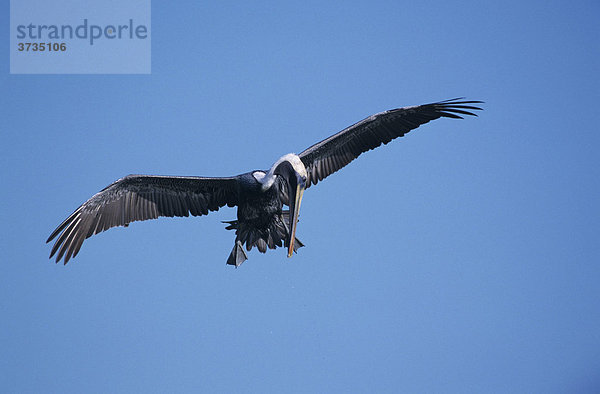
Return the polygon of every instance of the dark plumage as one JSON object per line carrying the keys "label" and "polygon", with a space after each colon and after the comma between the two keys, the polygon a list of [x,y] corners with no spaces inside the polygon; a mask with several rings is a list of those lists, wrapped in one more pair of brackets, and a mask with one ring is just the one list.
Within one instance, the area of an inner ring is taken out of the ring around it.
{"label": "dark plumage", "polygon": [[395,138],[403,136],[410,131],[430,121],[443,117],[458,119],[463,119],[461,115],[478,116],[468,110],[482,110],[472,104],[484,103],[480,101],[460,101],[460,99],[452,99],[444,101],[423,105],[393,109],[372,115],[321,141],[304,150],[299,156],[307,169],[308,175],[307,188],[317,183],[346,165],[363,153],[388,143]]}
{"label": "dark plumage", "polygon": [[[49,257],[56,255],[57,262],[63,258],[65,264],[78,253],[84,240],[95,234],[116,226],[125,226],[134,221],[153,219],[163,216],[201,216],[225,206],[238,206],[237,220],[229,221],[226,229],[236,230],[236,243],[226,263],[239,266],[247,257],[242,245],[249,251],[255,246],[263,253],[269,248],[274,249],[283,245],[288,248],[288,257],[303,244],[295,238],[299,207],[304,190],[320,181],[349,163],[362,153],[387,143],[432,120],[442,117],[462,119],[461,115],[475,115],[472,111],[482,109],[474,105],[482,102],[454,99],[430,104],[389,110],[371,116],[310,147],[298,155],[288,154],[279,159],[269,171],[254,171],[232,177],[220,178],[130,175],[118,180],[90,198],[58,226],[48,238],[47,243],[58,237]],[[284,205],[290,206],[290,211],[283,210]]]}

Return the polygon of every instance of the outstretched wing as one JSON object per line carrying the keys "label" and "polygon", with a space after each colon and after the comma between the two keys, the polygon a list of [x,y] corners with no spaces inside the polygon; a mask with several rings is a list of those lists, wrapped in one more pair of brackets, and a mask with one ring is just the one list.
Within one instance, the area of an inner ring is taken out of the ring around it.
{"label": "outstretched wing", "polygon": [[56,263],[64,256],[64,265],[72,258],[76,256],[84,240],[107,229],[118,226],[125,226],[134,221],[155,219],[161,216],[171,217],[176,216],[195,216],[206,215],[210,211],[215,211],[225,205],[232,207],[238,203],[238,186],[237,177],[223,178],[181,177],[137,175],[129,175],[113,183],[92,197],[82,205],[56,228],[47,240],[48,243],[58,236],[50,255],[50,259],[57,252]]}
{"label": "outstretched wing", "polygon": [[373,115],[306,149],[299,156],[308,172],[307,187],[320,181],[348,164],[362,153],[374,149],[382,144],[386,144],[395,138],[403,136],[410,131],[432,120],[444,117],[462,119],[461,115],[477,115],[468,110],[480,110],[482,109],[471,104],[483,103],[479,101],[460,101],[463,99],[453,99],[434,103],[390,110]]}

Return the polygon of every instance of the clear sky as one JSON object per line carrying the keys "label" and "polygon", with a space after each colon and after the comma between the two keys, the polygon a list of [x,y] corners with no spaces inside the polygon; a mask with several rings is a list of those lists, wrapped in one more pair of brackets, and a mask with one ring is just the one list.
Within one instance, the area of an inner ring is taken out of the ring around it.
{"label": "clear sky", "polygon": [[[9,75],[8,4],[4,4],[3,72],[0,77],[2,203],[0,207],[2,260],[0,278],[0,391],[7,392],[418,392],[599,392],[600,383],[599,123],[600,5],[597,1],[503,2],[249,2],[177,2],[153,2],[151,75]],[[67,267],[49,261],[48,235],[76,207],[111,182],[129,173],[222,176],[268,168],[282,154],[298,151],[377,111],[460,96],[486,101],[478,119],[437,120],[388,145],[368,153],[305,193],[297,236],[307,245],[289,260],[283,248],[261,255],[255,249],[239,269],[224,265],[235,236],[219,221],[235,219],[235,209],[225,209],[205,217],[140,222],[91,237]]]}

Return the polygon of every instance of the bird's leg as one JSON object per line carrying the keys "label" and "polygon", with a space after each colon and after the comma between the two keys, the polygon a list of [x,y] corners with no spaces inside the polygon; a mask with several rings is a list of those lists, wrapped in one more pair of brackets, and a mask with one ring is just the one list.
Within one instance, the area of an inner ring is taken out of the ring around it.
{"label": "bird's leg", "polygon": [[235,244],[229,257],[226,264],[231,265],[235,265],[236,269],[238,267],[248,258],[246,253],[243,248],[242,243],[238,240],[236,240]]}

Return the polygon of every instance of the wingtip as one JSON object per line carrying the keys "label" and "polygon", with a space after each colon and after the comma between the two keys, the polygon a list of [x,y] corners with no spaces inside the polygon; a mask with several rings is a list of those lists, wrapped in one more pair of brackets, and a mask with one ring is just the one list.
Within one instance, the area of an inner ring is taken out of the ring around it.
{"label": "wingtip", "polygon": [[50,243],[58,234],[57,230],[54,230],[49,236],[46,241],[46,243]]}
{"label": "wingtip", "polygon": [[464,96],[459,98],[456,98],[442,101],[435,103],[432,105],[438,113],[442,116],[451,118],[456,119],[464,119],[464,117],[459,115],[478,116],[475,112],[470,111],[482,111],[483,108],[471,104],[480,104],[484,101],[476,100],[464,100]]}
{"label": "wingtip", "polygon": [[[454,105],[459,104],[457,105],[470,104],[484,104],[485,102],[486,101],[478,100],[466,100],[466,97],[459,97],[455,98],[439,101],[431,104],[449,104]],[[475,109],[483,110],[482,108],[475,107],[471,109]]]}

